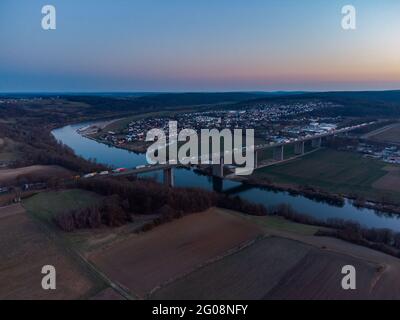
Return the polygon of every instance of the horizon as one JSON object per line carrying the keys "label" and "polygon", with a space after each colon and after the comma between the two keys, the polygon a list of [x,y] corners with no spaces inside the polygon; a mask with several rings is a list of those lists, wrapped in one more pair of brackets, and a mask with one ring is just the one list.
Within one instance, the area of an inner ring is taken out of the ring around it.
{"label": "horizon", "polygon": [[384,89],[356,90],[311,90],[307,91],[293,90],[285,90],[269,91],[253,90],[221,91],[80,91],[24,91],[0,91],[0,95],[6,96],[7,95],[51,95],[49,96],[58,95],[101,95],[99,94],[108,95],[115,95],[119,94],[124,95],[129,95],[142,94],[146,95],[163,94],[224,94],[247,93],[272,94],[301,94],[324,93],[352,93],[385,92],[396,92],[400,91],[400,88],[396,89]]}

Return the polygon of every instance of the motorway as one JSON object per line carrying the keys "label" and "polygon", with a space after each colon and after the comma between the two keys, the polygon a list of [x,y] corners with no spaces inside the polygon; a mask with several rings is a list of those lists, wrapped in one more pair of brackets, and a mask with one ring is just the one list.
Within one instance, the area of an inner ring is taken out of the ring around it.
{"label": "motorway", "polygon": [[[301,143],[308,141],[319,139],[326,137],[344,133],[348,132],[368,126],[373,124],[376,122],[370,122],[354,126],[330,131],[322,134],[316,135],[312,135],[280,143],[275,143],[262,145],[258,145],[251,147],[255,151],[259,151],[274,148],[284,147],[284,146]],[[175,164],[167,163],[165,164],[145,165],[139,166],[135,168],[124,170],[120,172],[116,172],[105,175],[95,175],[98,177],[114,176],[114,177],[131,175],[135,175],[157,171],[169,170],[183,165],[181,164]],[[214,153],[209,156],[224,157],[230,154],[230,152],[226,152],[224,153]],[[196,158],[191,158],[194,165],[199,163],[206,164],[211,164],[203,162],[200,156],[197,160],[198,163],[195,162]],[[248,148],[242,147],[242,152]],[[238,150],[234,150],[233,153],[238,152]],[[278,161],[273,162],[277,163]]]}

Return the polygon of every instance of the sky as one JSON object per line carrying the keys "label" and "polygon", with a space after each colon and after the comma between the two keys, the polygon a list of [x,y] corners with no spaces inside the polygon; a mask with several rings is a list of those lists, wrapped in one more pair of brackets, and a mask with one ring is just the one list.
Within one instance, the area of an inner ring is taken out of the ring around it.
{"label": "sky", "polygon": [[[0,92],[124,92],[211,91],[285,91],[366,90],[400,89],[400,0],[153,0],[0,0]],[[42,7],[49,4],[56,7],[57,30],[42,30]],[[356,8],[357,30],[344,30],[341,25],[343,6],[350,4]]]}

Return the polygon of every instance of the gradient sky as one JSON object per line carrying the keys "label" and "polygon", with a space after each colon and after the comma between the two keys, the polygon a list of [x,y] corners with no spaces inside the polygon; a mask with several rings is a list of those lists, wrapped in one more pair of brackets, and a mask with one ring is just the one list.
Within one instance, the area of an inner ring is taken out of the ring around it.
{"label": "gradient sky", "polygon": [[[33,91],[169,91],[324,90],[400,89],[400,0],[392,0],[173,0],[0,0],[0,92]],[[41,7],[47,4],[55,5],[57,10],[57,31],[45,31],[41,29]],[[357,10],[357,31],[344,31],[341,27],[341,7],[347,4],[353,4]]]}

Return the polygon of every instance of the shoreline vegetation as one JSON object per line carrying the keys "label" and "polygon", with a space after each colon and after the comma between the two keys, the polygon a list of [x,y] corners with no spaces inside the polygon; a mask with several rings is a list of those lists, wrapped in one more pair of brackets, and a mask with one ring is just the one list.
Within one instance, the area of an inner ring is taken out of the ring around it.
{"label": "shoreline vegetation", "polygon": [[332,205],[341,207],[344,206],[346,200],[351,200],[353,207],[375,210],[378,214],[396,214],[400,215],[400,206],[392,204],[387,204],[358,197],[354,195],[337,194],[328,192],[309,186],[300,186],[296,187],[283,185],[278,183],[274,183],[256,178],[250,178],[242,181],[243,183],[254,187],[265,188],[276,191],[287,192],[292,195],[300,195],[312,200],[324,202]]}

